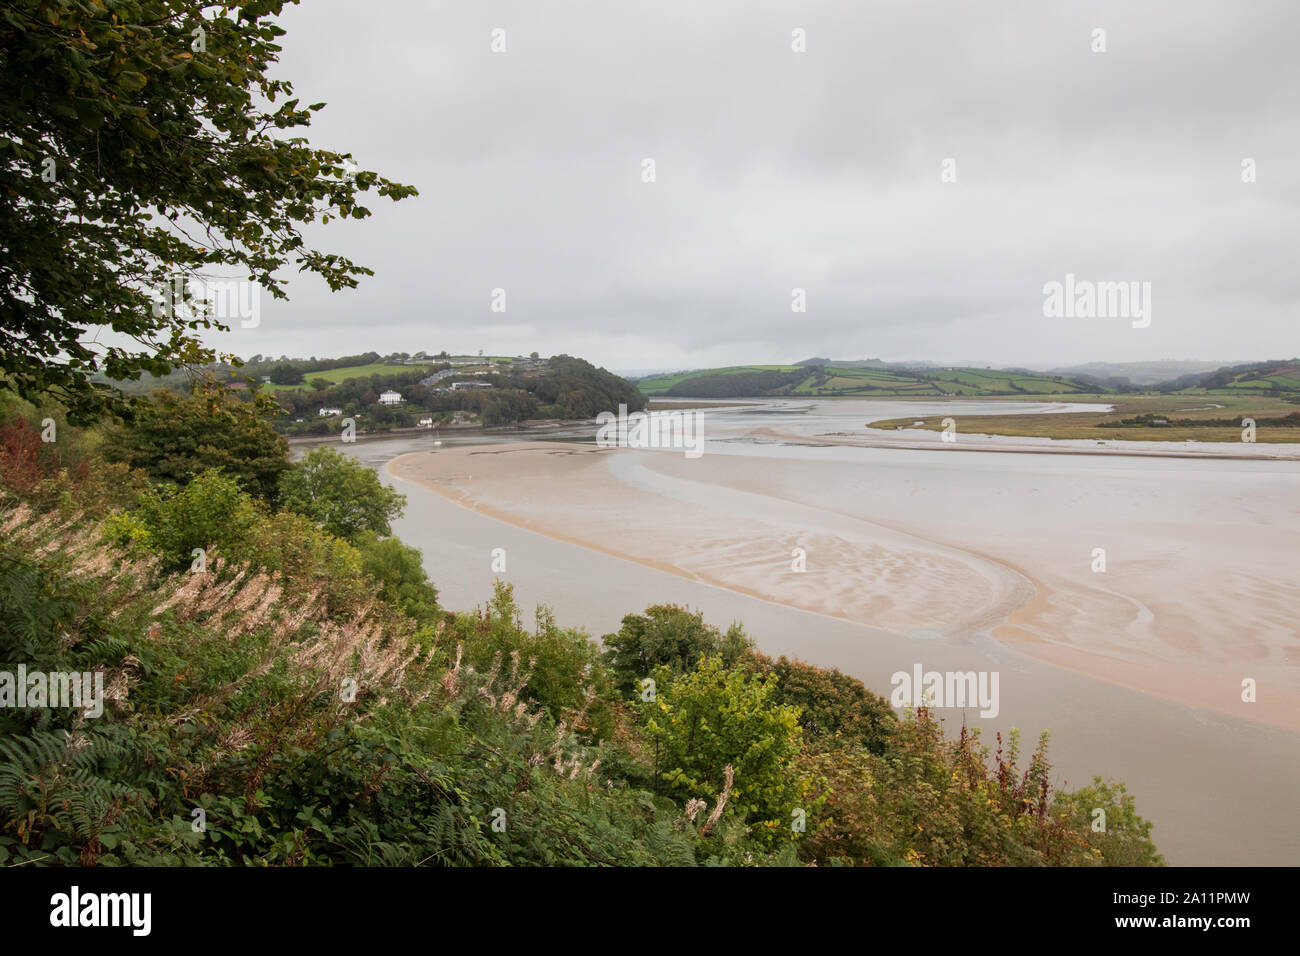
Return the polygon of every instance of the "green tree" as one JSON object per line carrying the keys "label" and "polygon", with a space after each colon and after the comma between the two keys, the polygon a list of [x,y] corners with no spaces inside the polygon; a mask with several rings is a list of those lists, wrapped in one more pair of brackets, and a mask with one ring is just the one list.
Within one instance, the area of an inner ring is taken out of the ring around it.
{"label": "green tree", "polygon": [[288,443],[266,421],[266,404],[240,401],[213,387],[184,398],[165,390],[135,401],[130,422],[113,430],[105,444],[106,457],[146,471],[153,479],[182,486],[207,469],[219,467],[242,481],[250,492],[268,501],[275,501],[281,474],[288,468]]}
{"label": "green tree", "polygon": [[352,541],[365,532],[386,536],[391,534],[390,519],[399,515],[406,502],[405,496],[384,486],[372,470],[326,445],[312,450],[285,472],[280,481],[281,506],[310,518],[331,533]]}
{"label": "green tree", "polygon": [[761,654],[753,654],[753,667],[757,673],[774,675],[777,680],[774,702],[799,706],[806,740],[820,748],[863,747],[875,754],[884,754],[897,723],[897,718],[888,701],[871,691],[859,680],[832,668],[822,668],[782,656],[775,660]]}
{"label": "green tree", "polygon": [[[272,77],[284,31],[275,23],[285,0],[260,0],[233,8],[190,0],[141,0],[131,3],[84,3],[77,0],[14,0],[5,4],[0,44],[0,216],[4,266],[0,278],[0,385],[30,398],[48,390],[68,406],[71,419],[84,422],[123,400],[108,384],[91,380],[97,372],[117,381],[211,360],[215,353],[200,341],[201,329],[226,329],[229,316],[159,305],[160,292],[193,279],[233,274],[278,298],[287,297],[277,272],[287,265],[320,275],[332,290],[353,286],[369,270],[340,255],[314,250],[304,244],[302,225],[371,214],[358,200],[369,189],[398,201],[416,190],[347,165],[350,154],[315,149],[291,130],[307,126],[324,103],[301,107],[289,81]],[[104,345],[86,331],[102,327],[115,333],[118,344]]]}
{"label": "green tree", "polygon": [[801,809],[809,817],[813,808],[805,781],[792,771],[792,762],[802,749],[798,707],[773,703],[775,676],[757,677],[743,666],[728,669],[719,656],[704,659],[696,670],[673,680],[667,668],[658,669],[655,699],[641,702],[645,731],[653,746],[657,787],[677,800],[704,799],[712,804],[722,791],[724,768],[731,765],[735,774],[727,808],[751,826],[758,844],[766,846],[792,839],[794,810]]}
{"label": "green tree", "polygon": [[271,383],[279,385],[296,385],[304,382],[304,373],[299,369],[289,364],[279,364],[272,369],[269,375]]}
{"label": "green tree", "polygon": [[636,688],[640,680],[659,667],[665,667],[674,675],[691,670],[707,655],[720,655],[728,666],[735,663],[753,646],[738,623],[733,623],[724,636],[716,627],[704,623],[702,611],[693,612],[676,605],[656,605],[647,608],[644,615],[625,615],[618,633],[603,636],[604,656],[622,690],[627,691]]}

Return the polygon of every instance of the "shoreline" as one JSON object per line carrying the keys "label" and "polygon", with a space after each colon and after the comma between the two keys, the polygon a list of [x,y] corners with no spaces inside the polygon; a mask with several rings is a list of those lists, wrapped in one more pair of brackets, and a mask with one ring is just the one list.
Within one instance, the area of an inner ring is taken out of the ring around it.
{"label": "shoreline", "polygon": [[[1034,436],[1014,436],[964,433],[959,441],[946,443],[937,437],[926,439],[919,435],[939,435],[937,431],[926,429],[903,429],[918,434],[917,438],[907,439],[876,437],[894,435],[898,432],[874,429],[868,424],[868,434],[861,436],[850,433],[840,433],[809,436],[769,429],[758,429],[752,434],[788,442],[818,445],[905,450],[983,452],[1019,454],[1041,454],[1238,461],[1300,461],[1300,444],[1278,443],[1260,443],[1251,447],[1291,449],[1290,453],[1259,452],[1248,454],[1218,450],[1163,449],[1144,446],[1156,442],[1144,443],[1114,439],[1110,440],[1131,447],[1117,447],[1111,444],[1071,445],[1066,442],[1094,442],[1090,439],[1059,439]],[[1185,445],[1185,442],[1171,441],[1167,444]],[[1039,445],[1030,442],[1051,443]]]}
{"label": "shoreline", "polygon": [[[562,428],[589,423],[594,424],[595,419],[587,420],[538,419],[512,425],[501,425],[487,426],[471,424],[442,426],[441,429],[427,426],[416,426],[397,428],[379,432],[359,432],[354,439],[358,443],[362,442],[423,435],[439,439],[443,433],[450,435],[475,435],[506,434],[554,431]],[[323,434],[284,435],[290,446],[336,442],[340,439],[336,433]]]}

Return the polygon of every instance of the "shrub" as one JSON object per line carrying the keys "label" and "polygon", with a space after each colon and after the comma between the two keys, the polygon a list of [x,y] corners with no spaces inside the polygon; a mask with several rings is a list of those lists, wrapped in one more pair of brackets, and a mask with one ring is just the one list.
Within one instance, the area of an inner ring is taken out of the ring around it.
{"label": "shrub", "polygon": [[455,616],[452,634],[463,645],[467,662],[480,670],[488,669],[494,660],[518,653],[530,673],[528,684],[531,696],[557,721],[565,713],[570,714],[569,728],[595,739],[612,733],[614,716],[609,699],[613,684],[601,662],[598,650],[583,632],[558,627],[549,609],[538,608],[533,631],[523,628],[520,611],[514,599],[512,585],[497,580],[494,584],[494,596],[487,606],[473,613]]}
{"label": "shrub", "polygon": [[843,747],[864,747],[873,753],[884,754],[896,726],[896,717],[887,700],[872,692],[859,680],[832,668],[821,668],[782,656],[775,660],[755,652],[752,657],[754,670],[760,674],[771,674],[777,679],[773,699],[774,703],[794,705],[800,708],[800,722],[806,742],[818,748]]}
{"label": "shrub", "polygon": [[428,579],[423,564],[421,552],[395,538],[379,538],[372,534],[361,536],[357,543],[363,571],[379,585],[379,597],[420,623],[432,623],[440,616],[436,588]]}
{"label": "shrub", "polygon": [[602,640],[606,650],[604,656],[614,675],[620,690],[626,693],[636,689],[640,681],[662,666],[675,675],[692,671],[705,656],[719,655],[729,665],[736,663],[752,646],[739,624],[733,624],[724,635],[715,627],[704,622],[702,612],[693,612],[675,605],[658,605],[647,608],[645,615],[626,615],[618,633],[603,636]]}
{"label": "shrub", "polygon": [[191,565],[194,550],[218,550],[235,555],[241,553],[254,527],[264,517],[254,500],[240,488],[236,479],[217,468],[206,471],[181,488],[169,485],[145,490],[132,512],[116,515],[110,525],[119,542],[142,545],[159,557],[165,570],[180,570]]}
{"label": "shrub", "polygon": [[673,680],[667,666],[657,671],[656,699],[641,702],[644,729],[653,749],[657,788],[682,802],[694,799],[718,800],[723,788],[725,767],[735,771],[727,809],[750,826],[757,844],[766,847],[793,839],[792,814],[801,808],[806,815],[811,808],[806,782],[792,772],[792,762],[800,750],[801,736],[798,707],[774,704],[775,678],[756,676],[743,666],[727,669],[719,655],[702,660],[697,669]]}

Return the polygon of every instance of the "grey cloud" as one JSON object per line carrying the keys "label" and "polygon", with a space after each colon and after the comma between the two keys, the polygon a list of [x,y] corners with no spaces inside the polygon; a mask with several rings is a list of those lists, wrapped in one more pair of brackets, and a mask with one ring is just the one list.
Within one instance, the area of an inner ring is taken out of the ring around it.
{"label": "grey cloud", "polygon": [[[1300,129],[1294,121],[1300,66],[1290,47],[1300,22],[1294,3],[1009,4],[665,2],[646,7],[594,2],[438,4],[387,1],[369,6],[315,0],[285,13],[283,71],[304,101],[330,102],[311,135],[321,145],[352,150],[362,165],[419,187],[422,195],[397,205],[371,199],[372,218],[311,231],[312,242],[353,256],[377,271],[358,290],[333,296],[309,278],[292,282],[290,303],[265,303],[261,328],[224,335],[221,347],[240,352],[315,354],[430,348],[573,352],[612,368],[681,367],[725,362],[798,360],[811,355],[989,361],[1045,366],[1078,361],[1300,354],[1300,297],[1293,263],[1300,244]],[[1043,318],[1041,288],[1069,271],[1086,278],[1152,280],[1156,313],[1150,329]],[[808,289],[809,314],[790,314],[790,289]],[[508,289],[508,313],[488,311],[494,287]],[[508,53],[488,51],[493,27],[507,30]],[[1240,182],[1242,157],[1258,161],[1259,182]],[[791,53],[790,31],[806,28],[808,53]],[[1107,53],[1089,51],[1092,28],[1107,30]],[[944,157],[957,160],[957,183],[939,182]],[[658,182],[640,182],[642,158],[656,159]]]}

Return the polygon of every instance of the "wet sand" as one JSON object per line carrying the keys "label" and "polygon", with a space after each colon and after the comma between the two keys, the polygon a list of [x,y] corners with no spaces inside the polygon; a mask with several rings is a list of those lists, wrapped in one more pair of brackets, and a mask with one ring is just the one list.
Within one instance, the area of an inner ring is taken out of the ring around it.
{"label": "wet sand", "polygon": [[[508,525],[521,530],[529,553],[544,553],[521,569],[513,548],[511,574],[534,584],[522,597],[554,605],[562,623],[586,625],[595,635],[617,628],[618,617],[685,592],[691,605],[734,607],[763,650],[841,667],[887,696],[890,675],[920,662],[928,669],[999,669],[1002,673],[1002,715],[991,721],[965,715],[983,726],[1052,729],[1058,764],[1076,785],[1098,773],[1123,779],[1145,799],[1138,806],[1157,823],[1157,842],[1174,863],[1297,862],[1300,840],[1285,808],[1300,779],[1300,702],[1296,693],[1300,645],[1294,614],[1300,592],[1295,565],[1297,477],[1293,466],[1274,462],[1153,462],[1011,455],[947,455],[943,452],[744,445],[691,461],[678,454],[554,443],[518,443],[403,455],[387,466],[409,495],[422,486],[475,513],[482,546],[476,580],[489,581],[487,553]],[[433,555],[447,537],[408,517],[398,534],[425,549],[430,571],[448,598],[452,574]],[[1241,680],[1257,681],[1258,702],[1241,702]],[[1095,547],[1107,548],[1106,572],[1092,571]],[[807,571],[792,571],[795,548],[804,549]],[[623,595],[616,608],[596,595]]]}

